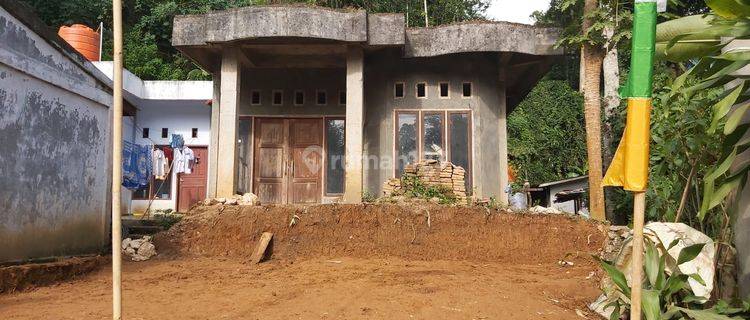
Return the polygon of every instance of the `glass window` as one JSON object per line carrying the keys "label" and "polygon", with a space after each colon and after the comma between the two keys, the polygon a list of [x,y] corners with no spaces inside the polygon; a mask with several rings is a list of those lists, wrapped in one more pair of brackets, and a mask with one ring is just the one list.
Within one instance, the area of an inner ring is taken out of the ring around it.
{"label": "glass window", "polygon": [[449,123],[448,138],[450,142],[450,162],[465,169],[466,171],[465,178],[467,194],[471,195],[471,155],[470,124],[469,113],[465,112],[451,112],[449,115]]}
{"label": "glass window", "polygon": [[422,153],[424,159],[432,159],[441,161],[445,160],[443,129],[444,120],[442,111],[441,113],[423,113],[423,119],[422,117],[423,124]]}
{"label": "glass window", "polygon": [[443,82],[439,84],[440,97],[446,98],[449,97],[449,83],[445,82]]}
{"label": "glass window", "polygon": [[405,94],[405,92],[404,83],[395,83],[394,88],[394,97],[397,98],[403,98]]}
{"label": "glass window", "polygon": [[405,165],[412,163],[414,163],[418,156],[417,143],[417,113],[397,113],[397,125],[396,140],[397,160],[396,177],[400,177],[402,175]]}
{"label": "glass window", "polygon": [[238,125],[238,153],[237,188],[239,193],[242,194],[252,192],[251,169],[253,164],[251,156],[252,138],[252,119],[248,118],[240,118]]}
{"label": "glass window", "polygon": [[344,157],[345,143],[345,120],[341,119],[328,119],[326,122],[326,171],[325,194],[342,194],[344,191],[344,169],[345,161]]}
{"label": "glass window", "polygon": [[416,96],[419,98],[423,98],[427,97],[426,88],[426,83],[418,83],[416,86]]}
{"label": "glass window", "polygon": [[142,131],[142,138],[149,138],[149,128],[143,128]]}
{"label": "glass window", "polygon": [[133,190],[132,199],[138,200],[149,199],[149,194],[150,186],[146,186],[141,188],[134,191]]}
{"label": "glass window", "polygon": [[462,93],[463,97],[471,97],[472,95],[472,84],[468,82],[464,82],[462,85]]}
{"label": "glass window", "polygon": [[168,128],[162,128],[161,134],[161,138],[167,138],[168,136]]}

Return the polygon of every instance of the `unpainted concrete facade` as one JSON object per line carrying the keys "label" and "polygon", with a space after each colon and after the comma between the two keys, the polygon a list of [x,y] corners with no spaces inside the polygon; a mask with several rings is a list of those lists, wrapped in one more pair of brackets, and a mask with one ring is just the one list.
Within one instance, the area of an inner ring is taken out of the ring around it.
{"label": "unpainted concrete facade", "polygon": [[[395,115],[396,111],[468,111],[471,116],[471,168],[474,195],[478,197],[494,197],[507,202],[503,189],[507,182],[507,133],[506,116],[523,98],[562,52],[553,48],[557,30],[510,23],[470,23],[430,28],[407,29],[402,14],[369,14],[363,11],[340,11],[306,6],[254,6],[200,15],[179,16],[174,19],[173,45],[204,68],[214,74],[215,94],[212,116],[212,143],[218,144],[218,154],[211,155],[209,196],[229,196],[237,192],[237,138],[237,122],[240,117],[304,117],[343,116],[346,121],[346,142],[345,189],[342,200],[346,202],[360,202],[363,191],[379,195],[383,182],[395,175],[393,167],[370,162],[394,157]],[[273,90],[283,90],[285,99],[282,105],[273,105],[270,100]],[[323,106],[314,104],[317,90],[326,90],[329,102]],[[306,103],[301,106],[292,104],[293,95],[296,90],[305,91]],[[415,83],[426,83],[427,98],[415,98]],[[440,82],[449,82],[450,97],[437,97]],[[394,99],[395,82],[404,83],[406,91],[403,98]],[[472,83],[471,97],[461,97],[461,83]],[[262,102],[255,104],[249,102],[253,91],[260,91]],[[346,105],[337,104],[339,92],[346,94]]]}
{"label": "unpainted concrete facade", "polygon": [[102,74],[65,44],[17,3],[3,0],[0,4],[0,206],[0,262],[19,261],[46,257],[98,253],[106,246],[109,233],[109,200],[111,160],[110,91]]}

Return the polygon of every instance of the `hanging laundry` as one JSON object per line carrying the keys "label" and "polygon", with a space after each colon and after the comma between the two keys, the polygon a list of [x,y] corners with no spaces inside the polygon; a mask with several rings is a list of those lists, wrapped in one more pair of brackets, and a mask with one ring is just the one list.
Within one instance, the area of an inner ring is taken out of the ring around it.
{"label": "hanging laundry", "polygon": [[185,147],[181,149],[173,149],[174,156],[174,160],[173,168],[174,172],[179,173],[192,174],[192,168],[195,158],[194,152],[188,147]]}
{"label": "hanging laundry", "polygon": [[175,159],[173,158],[173,154],[172,150],[174,150],[168,146],[164,146],[160,149],[164,152],[165,157],[168,163],[171,159]]}
{"label": "hanging laundry", "polygon": [[172,148],[182,148],[184,145],[184,140],[181,134],[172,134],[171,137],[171,142],[170,144]]}
{"label": "hanging laundry", "polygon": [[123,180],[122,185],[128,189],[135,190],[148,186],[152,170],[152,154],[150,146],[140,145],[127,141],[123,141],[123,153],[122,157],[123,161]]}
{"label": "hanging laundry", "polygon": [[153,164],[153,174],[157,180],[165,180],[167,173],[169,170],[168,162],[164,152],[158,148],[153,150],[152,160]]}

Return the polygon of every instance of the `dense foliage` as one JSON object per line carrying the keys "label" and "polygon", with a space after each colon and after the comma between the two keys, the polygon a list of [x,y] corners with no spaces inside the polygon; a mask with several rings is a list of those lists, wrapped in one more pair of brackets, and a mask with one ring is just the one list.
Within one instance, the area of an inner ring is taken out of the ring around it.
{"label": "dense foliage", "polygon": [[508,117],[508,138],[510,161],[517,173],[518,178],[522,180],[526,179],[533,184],[548,182],[585,174],[586,162],[585,130],[583,122],[582,96],[571,88],[566,81],[558,80],[543,80],[531,91],[527,97]]}
{"label": "dense foliage", "polygon": [[[260,0],[123,0],[125,38],[124,43],[125,67],[140,77],[147,80],[168,80],[209,79],[209,75],[200,69],[171,46],[172,22],[175,15],[205,13],[210,11],[252,5],[292,3],[299,3],[337,8],[364,8],[371,12],[395,12],[408,13],[410,26],[424,26],[423,0]],[[65,24],[82,23],[94,28],[103,21],[105,29],[105,59],[111,58],[111,1],[103,0],[22,0],[31,6],[47,25],[55,27]],[[428,4],[430,25],[435,25],[483,18],[483,12],[488,7],[489,0],[429,0]]]}

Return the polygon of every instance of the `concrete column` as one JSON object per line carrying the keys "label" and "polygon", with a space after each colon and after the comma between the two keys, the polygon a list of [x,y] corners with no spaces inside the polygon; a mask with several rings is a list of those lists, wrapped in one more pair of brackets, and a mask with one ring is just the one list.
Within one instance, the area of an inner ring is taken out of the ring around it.
{"label": "concrete column", "polygon": [[500,173],[499,181],[501,190],[499,197],[500,204],[508,204],[509,202],[508,195],[505,190],[509,183],[508,168],[509,164],[508,160],[507,125],[507,110],[506,87],[507,61],[501,54],[500,58],[500,62],[498,88],[498,100],[499,104],[498,109],[498,124],[499,158]]}
{"label": "concrete column", "polygon": [[212,198],[216,197],[217,188],[218,158],[219,129],[220,95],[221,87],[220,86],[221,80],[220,73],[213,75],[213,95],[211,108],[210,129],[210,135],[209,156],[207,168],[207,198]]}
{"label": "concrete column", "polygon": [[241,65],[239,61],[239,52],[234,48],[223,48],[220,75],[220,105],[218,117],[219,118],[218,133],[218,145],[216,191],[216,197],[228,197],[234,194],[236,189],[237,151],[238,114],[240,95],[240,83]]}
{"label": "concrete column", "polygon": [[364,112],[363,79],[363,61],[364,55],[361,46],[349,46],[347,50],[346,91],[346,132],[345,153],[346,157],[345,162],[345,190],[343,200],[347,203],[358,203],[362,201],[363,181],[363,124]]}

